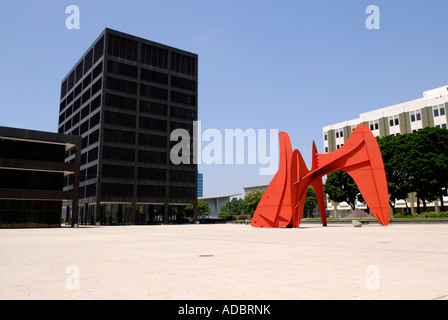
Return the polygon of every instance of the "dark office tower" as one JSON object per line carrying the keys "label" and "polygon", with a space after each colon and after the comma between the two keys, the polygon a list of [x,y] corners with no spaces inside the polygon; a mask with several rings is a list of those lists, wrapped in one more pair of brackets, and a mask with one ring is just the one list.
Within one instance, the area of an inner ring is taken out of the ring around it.
{"label": "dark office tower", "polygon": [[[75,66],[62,81],[59,121],[59,132],[82,136],[82,143],[79,200],[79,224],[146,224],[157,222],[169,223],[177,219],[175,206],[195,203],[197,198],[197,164],[173,165],[170,160],[170,149],[176,142],[170,142],[170,132],[177,128],[185,128],[193,138],[193,121],[197,120],[197,91],[198,55],[106,28]],[[66,180],[65,187],[70,188],[71,181]],[[65,161],[73,161],[69,155]]]}

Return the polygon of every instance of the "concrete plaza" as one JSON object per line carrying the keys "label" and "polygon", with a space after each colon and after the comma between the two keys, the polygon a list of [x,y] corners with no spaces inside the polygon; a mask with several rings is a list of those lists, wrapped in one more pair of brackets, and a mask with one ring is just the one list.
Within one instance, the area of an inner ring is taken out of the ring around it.
{"label": "concrete plaza", "polygon": [[242,224],[232,224],[92,227],[44,229],[0,229],[0,299],[194,299],[292,300],[301,299],[448,299],[448,275],[446,271],[448,259],[448,224],[392,224],[386,227],[373,223],[356,228],[349,224],[330,224],[326,227],[311,223],[302,223],[300,229],[258,229]]}

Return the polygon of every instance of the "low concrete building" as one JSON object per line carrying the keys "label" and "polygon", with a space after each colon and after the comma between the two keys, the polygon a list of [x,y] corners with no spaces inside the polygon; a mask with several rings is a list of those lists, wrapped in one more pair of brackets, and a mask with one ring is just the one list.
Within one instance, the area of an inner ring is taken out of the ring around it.
{"label": "low concrete building", "polygon": [[218,215],[221,211],[222,206],[223,206],[234,197],[241,195],[242,194],[230,194],[228,195],[224,195],[209,197],[202,197],[198,198],[198,199],[203,201],[209,203],[211,210],[210,214],[210,218],[218,218]]}

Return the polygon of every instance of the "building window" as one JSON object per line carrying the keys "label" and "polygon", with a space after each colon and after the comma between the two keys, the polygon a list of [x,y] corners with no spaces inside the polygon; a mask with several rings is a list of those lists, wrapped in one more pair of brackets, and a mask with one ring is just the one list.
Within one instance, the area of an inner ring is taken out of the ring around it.
{"label": "building window", "polygon": [[445,115],[445,106],[442,104],[441,104],[437,106],[433,106],[434,117],[442,116]]}
{"label": "building window", "polygon": [[410,114],[410,121],[413,122],[417,121],[421,121],[421,115],[420,111],[411,111]]}
{"label": "building window", "polygon": [[434,122],[434,126],[439,127],[444,127],[444,124],[446,127],[447,120],[446,116],[445,105],[443,104],[439,104],[441,105],[433,106]]}
{"label": "building window", "polygon": [[342,129],[338,129],[338,131],[336,131],[336,138],[342,138],[343,136],[343,130]]}
{"label": "building window", "polygon": [[389,121],[390,127],[394,126],[395,125],[399,125],[399,119],[398,115],[396,115],[392,117],[392,116],[389,117]]}
{"label": "building window", "polygon": [[326,133],[324,136],[324,141],[327,141],[328,139],[328,137]]}
{"label": "building window", "polygon": [[374,121],[369,121],[369,126],[371,131],[378,130],[379,128],[379,121],[377,120],[372,120]]}

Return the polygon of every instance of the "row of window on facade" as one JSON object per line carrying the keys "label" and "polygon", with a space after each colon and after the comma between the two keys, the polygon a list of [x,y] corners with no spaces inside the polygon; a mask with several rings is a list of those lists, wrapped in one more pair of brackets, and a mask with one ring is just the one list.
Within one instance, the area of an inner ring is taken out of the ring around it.
{"label": "row of window on facade", "polygon": [[[75,84],[79,81],[100,58],[104,53],[104,37],[102,37],[85,56],[78,64],[63,83],[61,90],[61,98],[72,89]],[[130,61],[137,62],[137,58],[138,42],[110,34],[107,53],[112,56]],[[141,44],[141,55],[140,62],[147,65],[162,69],[168,70],[168,50],[146,44]],[[196,60],[192,57],[187,56],[176,52],[171,52],[171,71],[191,76],[196,76]]]}
{"label": "row of window on facade", "polygon": [[[134,193],[134,184],[118,183],[111,183],[105,182],[101,184],[101,196],[106,197],[123,197],[132,198]],[[154,198],[162,199],[166,197],[166,185],[154,185],[136,184],[136,194],[138,198]],[[177,186],[169,186],[169,199],[188,199],[195,196],[195,187]],[[91,197],[95,197],[97,192],[96,189],[97,184],[93,183],[79,188],[79,198],[82,199]]]}
{"label": "row of window on facade", "polygon": [[[445,115],[445,106],[443,104],[433,107],[434,118]],[[411,122],[421,121],[422,120],[420,111],[411,111],[409,113]],[[389,116],[388,119],[389,123],[389,127],[399,126],[399,115]],[[368,125],[371,131],[379,130],[379,120],[373,120],[369,121]],[[338,128],[335,132],[336,139],[343,137],[343,130]],[[435,125],[438,127],[447,128],[446,123],[441,125]],[[351,129],[352,133],[356,126],[352,124]],[[324,136],[324,140],[327,141],[328,137],[326,133]]]}

